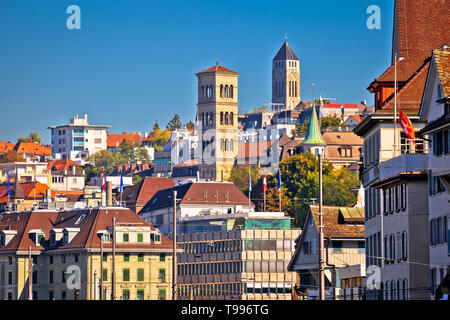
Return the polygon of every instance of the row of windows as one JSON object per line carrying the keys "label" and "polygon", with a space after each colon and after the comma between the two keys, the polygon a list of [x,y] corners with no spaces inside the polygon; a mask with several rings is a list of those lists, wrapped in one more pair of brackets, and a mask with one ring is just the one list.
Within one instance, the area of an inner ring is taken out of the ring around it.
{"label": "row of windows", "polygon": [[224,85],[220,85],[220,97],[223,98],[233,98],[234,96],[234,90],[233,85],[227,86],[229,85],[222,86]]}
{"label": "row of windows", "polygon": [[[136,271],[136,281],[145,281],[144,272],[144,268],[138,268]],[[126,282],[131,280],[130,279],[130,269],[128,268],[123,268],[122,271],[122,281]],[[158,281],[161,282],[166,282],[166,271],[163,267],[159,269],[158,277]],[[110,281],[108,280],[112,278],[108,276],[108,268],[103,268],[102,275],[102,280],[105,281]]]}
{"label": "row of windows", "polygon": [[407,232],[403,232],[401,233],[386,235],[384,238],[384,255],[386,264],[393,263],[397,260],[397,262],[406,261],[408,252]]}
{"label": "row of windows", "polygon": [[223,139],[222,137],[221,141],[220,146],[221,151],[234,151],[234,140],[232,139]]}
{"label": "row of windows", "polygon": [[365,201],[366,205],[365,210],[365,218],[366,220],[376,216],[380,214],[381,212],[380,204],[381,196],[381,192],[379,189],[375,189],[370,187],[365,189]]}
{"label": "row of windows", "polygon": [[[124,253],[123,256],[123,261],[125,262],[129,262],[130,260],[130,254],[128,253]],[[137,261],[139,262],[143,262],[144,260],[144,254],[142,253],[138,253],[137,256]],[[162,252],[159,256],[159,261],[161,262],[165,262],[166,260],[166,255],[163,253]],[[104,253],[103,254],[103,261],[108,261],[108,256],[112,256],[112,254]]]}
{"label": "row of windows", "polygon": [[380,132],[378,131],[377,133],[373,135],[369,138],[364,140],[364,154],[365,152],[364,161],[364,166],[367,167],[374,164],[378,163],[379,159],[380,143]]}
{"label": "row of windows", "polygon": [[430,220],[430,243],[431,245],[435,245],[445,243],[447,242],[447,238],[448,222],[447,216],[441,216],[443,217],[434,218]]}
{"label": "row of windows", "polygon": [[227,113],[229,112],[220,112],[220,124],[223,125],[234,125],[234,114],[233,112]]}
{"label": "row of windows", "polygon": [[283,80],[277,80],[275,83],[275,96],[278,97],[284,97],[285,93],[285,81]]}
{"label": "row of windows", "polygon": [[384,292],[384,299],[387,300],[407,300],[408,298],[408,284],[406,279],[402,280],[392,281],[387,281],[383,287],[385,287]]}
{"label": "row of windows", "polygon": [[406,184],[402,184],[391,188],[383,190],[383,213],[386,215],[391,214],[395,211],[398,212],[406,209]]}
{"label": "row of windows", "polygon": [[240,262],[216,262],[212,263],[204,263],[186,264],[182,264],[178,265],[178,275],[192,275],[215,274],[221,274],[238,273],[242,272],[242,266]]}
{"label": "row of windows", "polygon": [[184,297],[205,296],[215,296],[222,295],[227,296],[245,294],[291,294],[291,287],[269,287],[263,286],[255,287],[246,285],[248,284],[234,283],[219,283],[217,284],[210,284],[188,285],[183,285],[179,287],[180,296]]}
{"label": "row of windows", "polygon": [[289,81],[289,97],[297,97],[298,95],[298,90],[297,81]]}
{"label": "row of windows", "polygon": [[367,249],[366,260],[366,264],[367,266],[376,265],[381,267],[382,262],[381,255],[381,233],[379,232],[377,233],[372,235],[366,238]]}
{"label": "row of windows", "polygon": [[[136,292],[136,300],[144,300],[145,298],[145,293],[144,289],[137,289]],[[123,289],[122,292],[122,296],[119,298],[122,300],[130,300],[130,289]],[[158,289],[158,300],[166,300],[166,289],[162,288]],[[106,296],[106,295],[107,294],[103,295]]]}
{"label": "row of windows", "polygon": [[[287,62],[282,60],[280,61],[275,61],[274,64],[275,67],[285,67],[285,62]],[[297,67],[298,63],[297,61],[288,61],[288,66],[291,67]]]}
{"label": "row of windows", "polygon": [[433,177],[431,171],[430,172],[428,176],[428,187],[429,195],[432,196],[445,192],[446,190],[444,185],[438,177]]}
{"label": "row of windows", "polygon": [[[431,294],[434,295],[439,284],[441,282],[444,280],[446,273],[446,268],[448,273],[448,270],[450,270],[450,266],[446,267],[448,268],[443,267],[435,268],[430,269],[430,284]],[[437,274],[439,271],[440,279],[437,278]]]}
{"label": "row of windows", "polygon": [[213,125],[213,121],[214,117],[212,112],[208,113],[207,112],[205,113],[201,113],[200,115],[202,119],[202,126],[206,126]]}
{"label": "row of windows", "polygon": [[179,245],[185,250],[185,253],[190,254],[214,253],[223,252],[234,252],[244,250],[263,250],[292,251],[292,241],[279,239],[278,240],[272,239],[255,239],[253,240],[227,240],[206,242],[188,243],[184,243]]}
{"label": "row of windows", "polygon": [[449,130],[445,130],[436,133],[432,135],[433,147],[433,154],[436,156],[445,155],[449,153],[450,145],[450,137]]}

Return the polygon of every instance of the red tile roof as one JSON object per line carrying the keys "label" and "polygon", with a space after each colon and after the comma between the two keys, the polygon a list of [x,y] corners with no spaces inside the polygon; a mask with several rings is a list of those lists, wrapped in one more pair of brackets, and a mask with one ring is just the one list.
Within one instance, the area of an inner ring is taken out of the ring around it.
{"label": "red tile roof", "polygon": [[356,104],[347,104],[333,103],[331,104],[324,104],[323,107],[326,108],[338,108],[340,109],[342,105],[344,108],[345,109],[357,109],[358,107],[358,105]]}
{"label": "red tile roof", "polygon": [[63,160],[59,160],[49,161],[47,167],[49,170],[56,171],[61,171],[70,170],[68,169],[72,166],[82,167],[82,165],[76,162],[66,158]]}
{"label": "red tile roof", "polygon": [[159,190],[174,187],[175,183],[168,178],[162,177],[146,177],[134,185],[124,188],[122,196],[122,200],[126,202],[128,207],[129,206],[133,205],[137,207],[143,207]]}
{"label": "red tile roof", "polygon": [[[420,109],[423,94],[430,62],[428,61],[397,93],[397,112],[402,109],[406,114],[417,115]],[[391,97],[387,99],[383,105],[376,113],[392,113],[394,109],[395,105],[395,98],[393,94]]]}
{"label": "red tile roof", "polygon": [[440,47],[450,40],[450,30],[449,26],[450,6],[448,0],[396,0],[396,9],[394,18],[397,23],[397,29],[394,29],[394,49],[396,44],[398,45],[399,56],[406,59],[423,60],[431,55],[432,50]]}
{"label": "red tile roof", "polygon": [[127,142],[131,142],[140,144],[142,137],[138,134],[108,134],[107,137],[107,147],[110,148],[115,148],[119,146],[125,139]]}
{"label": "red tile roof", "polygon": [[20,142],[15,145],[14,150],[15,151],[20,154],[32,155],[39,156],[50,156],[52,151],[50,147],[43,146],[36,143],[30,142]]}
{"label": "red tile roof", "polygon": [[229,69],[219,65],[215,65],[200,72],[197,74],[210,73],[220,72],[223,73],[233,73],[237,74],[237,72],[233,70]]}
{"label": "red tile roof", "polygon": [[238,143],[238,158],[243,159],[262,157],[266,156],[265,153],[270,147],[271,149],[272,141],[260,141],[258,142],[244,142]]}
{"label": "red tile roof", "polygon": [[[33,182],[23,183],[19,184],[24,193],[24,195],[26,199],[31,199],[35,197],[38,199],[40,199],[46,196],[47,190],[50,189],[48,185],[47,184],[43,184],[38,181],[36,181],[36,193],[34,193]],[[3,184],[5,185],[0,185],[0,203],[7,203],[8,199],[7,192],[7,184]],[[13,192],[14,188],[14,184],[15,183],[11,182],[11,193]],[[54,196],[56,192],[52,191],[51,192],[52,196]]]}
{"label": "red tile roof", "polygon": [[0,153],[9,151],[13,150],[15,145],[9,142],[0,141]]}

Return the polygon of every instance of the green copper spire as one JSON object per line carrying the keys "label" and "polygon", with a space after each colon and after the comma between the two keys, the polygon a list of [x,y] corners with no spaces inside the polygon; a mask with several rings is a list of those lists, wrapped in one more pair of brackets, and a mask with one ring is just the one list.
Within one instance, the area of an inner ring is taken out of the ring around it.
{"label": "green copper spire", "polygon": [[326,145],[326,143],[323,139],[321,133],[319,122],[317,118],[317,115],[315,105],[313,105],[312,113],[311,116],[306,137],[302,144],[307,145]]}

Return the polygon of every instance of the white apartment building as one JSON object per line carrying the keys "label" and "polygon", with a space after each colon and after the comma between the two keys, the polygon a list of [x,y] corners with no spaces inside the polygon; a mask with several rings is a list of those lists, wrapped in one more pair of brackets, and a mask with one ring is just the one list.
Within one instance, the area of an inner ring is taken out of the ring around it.
{"label": "white apartment building", "polygon": [[101,150],[107,150],[107,130],[111,127],[106,125],[90,125],[88,122],[87,114],[84,114],[83,118],[79,118],[77,113],[70,121],[70,124],[58,126],[51,126],[47,128],[51,130],[52,148],[52,153],[54,158],[61,159],[67,156],[71,160],[79,162],[83,164],[85,159],[92,154]]}
{"label": "white apartment building", "polygon": [[419,133],[429,139],[428,168],[428,223],[430,232],[429,243],[429,252],[431,299],[435,298],[436,289],[450,269],[450,248],[449,243],[450,233],[449,229],[450,209],[450,131],[450,91],[448,66],[450,62],[450,47],[444,47],[438,50],[434,50],[428,74],[420,111],[420,119],[427,122],[426,127]]}

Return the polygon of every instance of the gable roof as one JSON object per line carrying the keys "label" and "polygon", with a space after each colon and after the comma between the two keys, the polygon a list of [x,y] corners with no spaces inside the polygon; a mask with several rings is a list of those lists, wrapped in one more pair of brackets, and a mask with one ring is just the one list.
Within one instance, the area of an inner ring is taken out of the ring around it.
{"label": "gable roof", "polygon": [[286,39],[282,46],[279,50],[275,57],[274,56],[273,61],[286,60],[295,60],[299,61],[298,57],[296,55],[288,43]]}
{"label": "gable roof", "polygon": [[124,141],[140,144],[142,139],[140,135],[138,134],[108,134],[107,137],[107,147],[110,148],[114,148],[119,147],[121,143]]}
{"label": "gable roof", "polygon": [[13,150],[20,154],[31,154],[37,156],[50,156],[51,154],[51,147],[48,147],[40,145],[36,143],[30,142],[18,142],[15,146]]}
{"label": "gable roof", "polygon": [[[112,218],[116,216],[116,225],[125,224],[149,227],[153,231],[157,230],[150,224],[128,209],[120,208],[109,208],[107,209],[96,209],[69,211],[34,211],[0,215],[0,230],[16,230],[17,234],[13,238],[5,247],[0,248],[0,252],[5,251],[26,251],[30,245],[33,251],[37,251],[63,249],[96,249],[100,248],[100,239],[96,232],[102,230],[106,230],[112,227]],[[60,244],[56,246],[49,246],[50,231],[55,228],[61,229],[79,227],[79,231],[75,236],[70,243],[64,245]],[[172,242],[165,236],[161,233],[161,244],[149,243],[116,243],[116,249],[131,249],[135,250],[144,249],[161,249],[170,250],[172,247]],[[28,235],[29,231],[35,229],[39,229],[44,231],[45,235],[45,242],[41,245],[36,245]],[[104,250],[112,248],[112,243],[103,243]],[[76,226],[75,224],[83,214],[84,218]]]}
{"label": "gable roof", "polygon": [[13,150],[15,145],[9,142],[1,141],[0,142],[0,153],[9,151]]}
{"label": "gable roof", "polygon": [[354,145],[361,146],[365,143],[363,143],[363,139],[355,134],[354,132],[350,131],[328,131],[322,134],[323,139],[327,145]]}
{"label": "gable roof", "polygon": [[49,161],[47,167],[49,170],[54,171],[59,171],[57,172],[68,170],[71,166],[82,167],[82,165],[74,161],[69,159],[66,157],[65,159],[61,160],[57,160]]}
{"label": "gable roof", "polygon": [[129,204],[134,204],[138,206],[144,206],[159,190],[169,188],[175,186],[174,182],[168,178],[162,177],[145,177],[136,184],[128,187],[125,187],[122,196],[122,200]]}
{"label": "gable roof", "polygon": [[173,206],[173,192],[177,190],[177,199],[181,199],[180,204],[183,205],[224,205],[228,206],[237,205],[249,206],[249,198],[241,192],[237,186],[232,183],[222,182],[190,182],[185,184],[162,190],[159,190],[145,206],[141,212],[146,212],[162,208]]}
{"label": "gable roof", "polygon": [[[430,64],[430,59],[428,59],[428,62],[422,66],[412,78],[398,91],[397,96],[397,112],[402,109],[406,114],[417,115],[419,112],[427,76],[427,72]],[[395,97],[393,93],[390,98],[389,97],[376,113],[385,113],[389,114],[393,112],[395,107]]]}
{"label": "gable roof", "polygon": [[[344,208],[335,206],[322,206],[323,216],[323,232],[325,238],[352,238],[363,239],[365,236],[364,219],[364,215],[362,212],[362,216],[355,215],[353,211],[351,216],[348,212],[348,208]],[[317,228],[318,228],[319,218],[319,205],[310,205],[310,213]],[[348,218],[352,218],[354,223],[355,222],[359,223],[359,225],[353,225],[348,223]],[[358,209],[359,214],[364,209]],[[353,208],[349,207],[350,211]]]}

